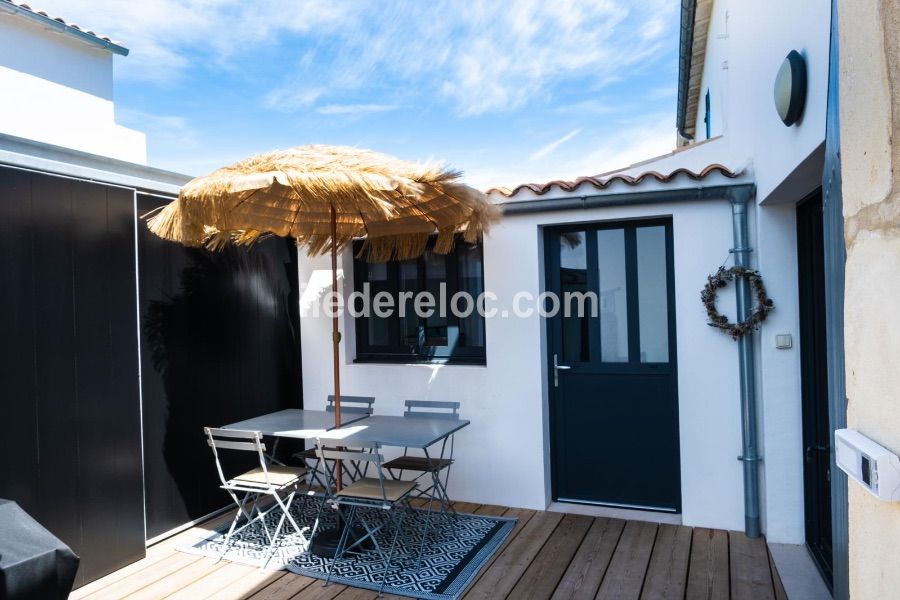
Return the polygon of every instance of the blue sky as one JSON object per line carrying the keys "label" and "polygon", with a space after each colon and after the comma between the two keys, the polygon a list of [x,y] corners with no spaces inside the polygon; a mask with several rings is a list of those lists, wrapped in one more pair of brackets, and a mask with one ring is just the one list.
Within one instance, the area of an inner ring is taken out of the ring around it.
{"label": "blue sky", "polygon": [[456,1],[232,0],[44,0],[39,7],[122,41],[132,54],[115,58],[117,121],[148,134],[149,163],[196,176],[256,152],[310,143],[342,144],[375,149],[412,160],[442,162],[464,171],[468,182],[484,187],[596,174],[669,151],[674,145],[678,28],[677,0],[460,0]]}

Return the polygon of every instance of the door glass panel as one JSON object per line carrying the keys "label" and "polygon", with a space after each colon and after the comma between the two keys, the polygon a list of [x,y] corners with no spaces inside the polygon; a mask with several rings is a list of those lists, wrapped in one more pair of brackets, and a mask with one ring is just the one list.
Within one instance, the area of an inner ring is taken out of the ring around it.
{"label": "door glass panel", "polygon": [[[584,293],[588,292],[587,269],[586,234],[582,231],[577,232],[567,232],[560,234],[560,283],[561,299],[566,297],[567,293]],[[562,362],[588,362],[590,358],[589,338],[590,312],[579,316],[575,310],[567,317],[561,310],[562,332]]]}
{"label": "door glass panel", "polygon": [[628,362],[628,324],[625,249],[624,229],[605,229],[597,231],[600,302],[601,348],[601,361],[606,362]]}
{"label": "door glass panel", "polygon": [[637,254],[638,307],[640,338],[640,360],[644,363],[664,363],[669,361],[668,308],[668,290],[665,228],[661,226],[636,228]]}
{"label": "door glass panel", "polygon": [[[370,300],[376,296],[379,292],[385,292],[389,289],[388,282],[388,273],[386,263],[369,263],[367,278],[370,285]],[[387,319],[367,318],[368,326],[368,335],[369,343],[373,345],[388,345],[390,341],[389,325]]]}

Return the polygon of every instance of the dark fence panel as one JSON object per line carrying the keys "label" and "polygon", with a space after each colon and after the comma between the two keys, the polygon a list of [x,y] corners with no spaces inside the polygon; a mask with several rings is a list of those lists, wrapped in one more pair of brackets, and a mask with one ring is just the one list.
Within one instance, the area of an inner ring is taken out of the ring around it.
{"label": "dark fence panel", "polygon": [[[220,489],[211,453],[202,434],[202,426],[217,426],[284,408],[302,406],[300,378],[299,309],[296,249],[292,241],[272,237],[247,249],[230,248],[220,254],[186,248],[155,238],[141,222],[139,226],[140,302],[147,535],[149,539],[229,504],[229,499]],[[143,214],[167,203],[168,199],[138,194],[138,213]]]}
{"label": "dark fence panel", "polygon": [[134,196],[131,190],[0,167],[0,363],[3,417],[0,421],[0,497],[11,498],[76,551],[82,558],[76,585],[84,584],[144,556],[143,486],[141,460],[134,238]]}

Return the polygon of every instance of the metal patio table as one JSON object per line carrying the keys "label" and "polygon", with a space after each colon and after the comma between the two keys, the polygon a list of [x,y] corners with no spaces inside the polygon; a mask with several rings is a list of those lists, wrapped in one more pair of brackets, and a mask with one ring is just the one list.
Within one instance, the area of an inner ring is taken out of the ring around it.
{"label": "metal patio table", "polygon": [[[275,440],[268,459],[281,465],[275,458],[275,452],[280,438],[287,438],[307,440],[314,439],[330,430],[335,428],[335,416],[333,412],[322,410],[298,409],[286,409],[222,426],[223,429],[258,431],[264,435],[273,437]],[[366,415],[351,413],[347,415],[343,425],[351,424],[366,417]]]}

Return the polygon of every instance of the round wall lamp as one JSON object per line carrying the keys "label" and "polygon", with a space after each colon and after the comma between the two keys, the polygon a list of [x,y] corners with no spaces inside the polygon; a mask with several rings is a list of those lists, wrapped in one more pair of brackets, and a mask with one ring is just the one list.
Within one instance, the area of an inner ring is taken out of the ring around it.
{"label": "round wall lamp", "polygon": [[774,88],[774,98],[775,106],[779,116],[786,126],[790,126],[799,121],[802,116],[805,104],[807,92],[807,70],[805,60],[797,50],[792,50],[783,61],[776,76]]}

